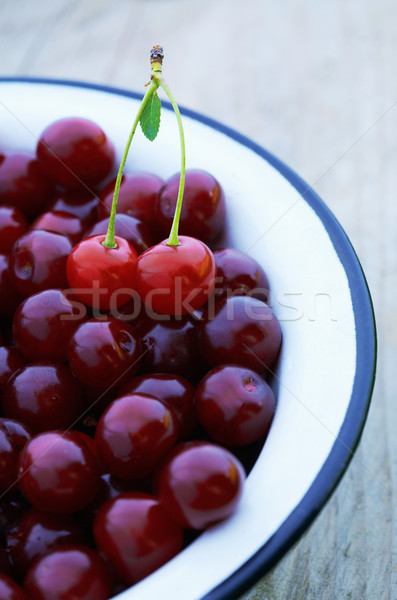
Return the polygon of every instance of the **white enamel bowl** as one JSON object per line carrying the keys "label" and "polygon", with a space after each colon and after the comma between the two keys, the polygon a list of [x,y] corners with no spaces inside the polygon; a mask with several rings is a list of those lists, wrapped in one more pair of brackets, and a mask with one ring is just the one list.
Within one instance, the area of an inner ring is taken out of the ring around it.
{"label": "white enamel bowl", "polygon": [[[270,279],[272,291],[271,303],[281,323],[283,334],[283,349],[274,382],[278,397],[277,411],[267,442],[247,479],[240,508],[234,517],[206,532],[169,563],[141,582],[118,596],[119,600],[149,600],[169,596],[176,600],[221,600],[236,598],[272,566],[296,540],[319,512],[344,473],[361,434],[373,388],[376,354],[376,334],[370,297],[360,265],[348,239],[331,213],[311,189],[292,171],[268,152],[235,132],[198,114],[182,109],[187,145],[187,167],[209,170],[221,183],[226,193],[228,211],[227,237],[223,242],[247,252],[263,265]],[[6,78],[0,81],[0,147],[7,149],[33,149],[42,130],[55,119],[70,116],[83,116],[98,122],[115,144],[119,159],[141,96],[127,91],[74,82]],[[164,103],[160,132],[155,142],[149,143],[139,131],[132,145],[126,169],[152,171],[166,178],[179,170],[179,142],[176,122],[168,104]]]}

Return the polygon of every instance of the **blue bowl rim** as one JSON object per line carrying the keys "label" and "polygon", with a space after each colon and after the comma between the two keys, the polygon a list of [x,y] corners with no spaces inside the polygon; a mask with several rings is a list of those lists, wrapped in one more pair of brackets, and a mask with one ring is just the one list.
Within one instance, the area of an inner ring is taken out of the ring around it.
{"label": "blue bowl rim", "polygon": [[[186,108],[179,107],[181,113],[218,131],[250,149],[263,158],[276,169],[292,184],[302,197],[317,214],[327,232],[347,275],[352,301],[356,333],[356,368],[350,402],[339,434],[326,460],[311,486],[303,498],[286,520],[265,544],[245,563],[229,577],[207,594],[202,600],[235,600],[270,570],[293,545],[314,520],[333,493],[345,472],[359,443],[367,416],[375,380],[377,349],[377,340],[374,310],[367,282],[359,260],[345,232],[330,210],[310,186],[291,169],[271,153],[245,136],[211,118]],[[90,89],[140,100],[143,94],[111,86],[74,80],[21,76],[2,76],[0,82],[47,84]],[[171,103],[162,100],[163,106],[172,110]]]}

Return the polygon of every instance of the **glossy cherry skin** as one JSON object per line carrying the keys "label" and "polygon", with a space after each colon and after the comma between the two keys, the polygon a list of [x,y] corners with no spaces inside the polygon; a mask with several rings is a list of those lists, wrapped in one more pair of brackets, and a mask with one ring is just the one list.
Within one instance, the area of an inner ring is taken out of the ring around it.
{"label": "glossy cherry skin", "polygon": [[53,191],[53,184],[43,171],[35,156],[25,153],[23,154],[11,154],[5,155],[0,163],[0,204],[5,204],[17,208],[28,218],[33,217],[41,212],[48,202]]}
{"label": "glossy cherry skin", "polygon": [[158,315],[160,320],[154,318],[142,317],[135,327],[136,331],[142,342],[142,352],[141,371],[147,373],[169,373],[182,376],[193,382],[202,377],[206,369],[206,364],[201,357],[198,344],[197,325],[189,316],[177,317],[171,317],[167,315]]}
{"label": "glossy cherry skin", "polygon": [[117,248],[106,248],[102,243],[107,236],[103,233],[83,240],[74,247],[67,260],[67,276],[69,285],[82,302],[95,308],[106,309],[117,308],[130,300],[135,290],[135,284],[134,269],[138,254],[129,242],[119,237],[115,238]]}
{"label": "glossy cherry skin", "polygon": [[[145,251],[155,243],[155,240],[149,225],[137,219],[126,214],[117,214],[115,221],[115,234],[131,243],[138,255]],[[106,234],[109,222],[109,217],[96,223],[88,230],[84,236],[84,238],[100,234]]]}
{"label": "glossy cherry skin", "polygon": [[[199,336],[200,346],[204,359],[212,366],[229,363],[236,363],[260,373],[272,366],[280,351],[282,336],[280,325],[276,317],[270,307],[261,301],[247,296],[235,296],[225,300],[221,300],[205,314],[199,326]],[[214,308],[214,314],[210,314]]]}
{"label": "glossy cherry skin", "polygon": [[35,509],[30,509],[9,529],[6,535],[7,545],[13,564],[19,575],[23,576],[29,567],[33,560],[43,555],[51,549],[68,544],[80,544],[84,545],[87,541],[87,537],[81,525],[73,517],[64,515],[53,515],[38,511]]}
{"label": "glossy cherry skin", "polygon": [[228,517],[235,512],[241,496],[245,473],[241,464],[235,456],[220,446],[211,443],[198,441],[199,442],[186,442],[175,447],[162,467],[157,479],[158,495],[161,502],[174,520],[184,527],[199,530],[203,530],[211,525]]}
{"label": "glossy cherry skin", "polygon": [[28,228],[28,224],[26,219],[21,211],[15,207],[11,206],[0,206],[0,253],[8,254],[10,252],[14,242],[26,232]]}
{"label": "glossy cherry skin", "polygon": [[57,233],[43,230],[32,230],[17,240],[12,249],[9,264],[11,281],[16,290],[26,297],[44,289],[55,288],[68,288],[66,273],[66,262],[73,245],[67,237]]}
{"label": "glossy cherry skin", "polygon": [[269,290],[269,280],[263,268],[255,259],[240,251],[234,248],[222,248],[214,251],[214,256],[217,267],[217,273],[216,294],[217,298],[224,297],[228,295],[248,295],[264,301],[268,300]]}
{"label": "glossy cherry skin", "polygon": [[181,527],[171,520],[159,502],[157,498],[148,494],[136,493],[124,493],[103,505],[96,516],[94,524],[94,538],[99,549],[109,561],[120,580],[126,584],[130,585],[142,579],[160,567],[176,555],[182,548],[183,536]]}
{"label": "glossy cherry skin", "polygon": [[0,490],[2,493],[7,491],[16,483],[18,476],[18,465],[19,455],[24,446],[31,439],[31,433],[22,423],[6,418],[0,418]]}
{"label": "glossy cherry skin", "polygon": [[274,415],[276,403],[272,389],[255,371],[238,365],[229,364],[216,367],[207,374],[199,384],[196,395],[196,407],[199,420],[212,439],[225,446],[240,446],[250,444],[267,435]]}
{"label": "glossy cherry skin", "polygon": [[23,299],[23,296],[15,289],[11,283],[9,264],[9,256],[4,254],[0,254],[0,317],[11,317],[20,303]]}
{"label": "glossy cherry skin", "polygon": [[10,576],[4,573],[0,573],[0,600],[29,600],[20,586],[16,584]]}
{"label": "glossy cherry skin", "polygon": [[98,388],[106,388],[113,385],[120,385],[137,373],[141,358],[141,344],[134,330],[126,323],[110,317],[105,317],[100,319],[91,319],[80,325],[73,334],[68,345],[68,359],[70,367],[77,378],[84,384]]}
{"label": "glossy cherry skin", "polygon": [[68,367],[63,364],[50,362],[29,364],[16,371],[9,380],[4,390],[2,403],[4,415],[19,421],[28,426],[30,430],[36,433],[53,429],[66,429],[74,425],[85,411],[85,404],[82,386],[75,378]]}
{"label": "glossy cherry skin", "polygon": [[37,147],[37,157],[44,172],[56,183],[70,190],[85,188],[95,186],[108,176],[113,166],[115,155],[114,148],[101,128],[91,121],[81,118],[64,118],[53,123],[47,127],[40,137]]}
{"label": "glossy cherry skin", "polygon": [[24,588],[30,600],[64,600],[68,599],[79,600],[108,600],[112,587],[111,576],[107,565],[101,556],[92,549],[82,546],[73,544],[59,547],[50,551],[33,563],[26,576],[24,584]]}
{"label": "glossy cherry skin", "polygon": [[51,211],[59,211],[68,213],[78,218],[82,222],[85,227],[91,226],[96,220],[98,201],[98,197],[94,194],[86,190],[84,191],[62,192],[55,196],[48,208]]}
{"label": "glossy cherry skin", "polygon": [[141,299],[150,310],[161,314],[178,315],[190,313],[204,304],[210,296],[215,286],[215,277],[216,269],[215,260],[211,251],[202,241],[186,236],[179,236],[180,246],[169,246],[166,240],[149,249],[137,258],[135,274],[135,285]]}
{"label": "glossy cherry skin", "polygon": [[0,346],[0,391],[3,391],[8,381],[13,373],[20,368],[25,365],[26,360],[22,355],[16,348],[7,346]]}
{"label": "glossy cherry skin", "polygon": [[[184,235],[196,237],[206,243],[211,242],[219,236],[224,227],[226,210],[224,193],[220,185],[214,177],[205,171],[194,169],[186,170],[184,195],[180,223],[180,232]],[[179,187],[180,174],[177,173],[167,180],[158,195],[156,205],[156,224],[165,236],[171,228],[176,205]]]}
{"label": "glossy cherry skin", "polygon": [[176,416],[170,408],[153,396],[146,394],[130,394],[118,398],[110,404],[102,416],[98,423],[95,435],[95,441],[99,457],[106,466],[111,474],[127,479],[141,478],[150,474],[171,447],[175,444],[178,434],[178,425]]}
{"label": "glossy cherry skin", "polygon": [[32,505],[39,510],[57,514],[70,514],[87,506],[94,498],[99,488],[100,482],[100,468],[97,460],[93,455],[86,444],[72,431],[53,431],[39,434],[32,438],[24,447],[20,455],[18,470],[19,476],[19,485],[23,494]]}
{"label": "glossy cherry skin", "polygon": [[[119,214],[122,213],[138,219],[153,226],[155,218],[154,210],[157,195],[164,182],[161,178],[154,174],[145,172],[137,172],[123,175],[118,196],[117,210]],[[105,187],[100,196],[100,200],[98,206],[98,220],[103,219],[109,216],[113,199],[114,188],[116,180],[114,179]]]}
{"label": "glossy cherry skin", "polygon": [[64,211],[49,211],[40,215],[32,224],[31,229],[43,229],[59,233],[68,237],[73,245],[80,241],[85,230],[85,227],[80,219]]}
{"label": "glossy cherry skin", "polygon": [[196,426],[197,422],[195,407],[195,390],[191,383],[181,376],[164,373],[154,373],[152,374],[137,376],[126,383],[119,391],[120,396],[126,394],[148,394],[157,398],[167,405],[171,407],[178,420],[179,439],[187,439],[193,432]]}
{"label": "glossy cherry skin", "polygon": [[76,328],[86,320],[86,307],[81,303],[75,300],[72,295],[58,289],[49,289],[34,294],[23,301],[16,311],[13,320],[13,336],[16,344],[26,358],[32,361],[49,360],[64,362],[67,357],[67,344]]}

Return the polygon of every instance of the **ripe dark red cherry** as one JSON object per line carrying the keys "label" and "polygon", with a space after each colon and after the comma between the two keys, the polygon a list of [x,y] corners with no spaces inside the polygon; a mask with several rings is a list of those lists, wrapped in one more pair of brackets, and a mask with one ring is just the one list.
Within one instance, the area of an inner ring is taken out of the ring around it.
{"label": "ripe dark red cherry", "polygon": [[124,322],[110,317],[87,320],[79,326],[71,337],[68,347],[68,358],[71,369],[77,378],[84,384],[97,388],[106,388],[114,384],[120,385],[137,373],[139,367],[141,355],[141,343],[131,326]]}
{"label": "ripe dark red cherry", "polygon": [[69,285],[82,302],[95,308],[108,309],[116,308],[128,302],[133,295],[135,288],[134,268],[137,257],[137,253],[129,242],[120,237],[115,238],[117,248],[106,248],[102,243],[107,236],[103,234],[84,239],[74,247],[67,260],[67,276]]}
{"label": "ripe dark red cherry", "polygon": [[206,367],[199,350],[197,332],[197,325],[189,315],[181,317],[172,317],[168,315],[160,315],[160,320],[153,314],[153,318],[143,317],[137,323],[136,330],[141,340],[143,348],[141,366],[142,371],[148,373],[169,373],[180,375],[193,382],[202,376]]}
{"label": "ripe dark red cherry", "polygon": [[31,439],[30,431],[22,423],[6,418],[0,418],[0,492],[6,492],[16,483],[18,476],[18,465],[19,455],[24,446]]}
{"label": "ripe dark red cherry", "polygon": [[166,462],[162,467],[157,479],[158,494],[161,502],[174,520],[184,527],[201,530],[230,516],[236,509],[241,496],[243,483],[245,476],[244,470],[241,464],[235,456],[220,446],[206,442],[186,442],[175,447],[171,452]]}
{"label": "ripe dark red cherry", "polygon": [[26,232],[28,228],[28,224],[24,216],[20,210],[15,207],[9,206],[0,206],[0,252],[3,253],[8,254],[10,251],[14,242]]}
{"label": "ripe dark red cherry", "polygon": [[30,361],[49,360],[64,362],[67,356],[67,344],[78,325],[86,319],[86,309],[84,305],[73,300],[71,296],[59,289],[47,289],[29,297],[18,307],[13,320],[13,334],[16,345]]}
{"label": "ripe dark red cherry", "polygon": [[84,191],[77,191],[69,192],[65,191],[58,194],[51,203],[48,208],[49,210],[65,212],[79,218],[86,228],[90,226],[96,221],[96,219],[98,200],[97,196],[94,194],[86,190]]}
{"label": "ripe dark red cherry", "polygon": [[[273,364],[278,355],[280,349],[282,336],[279,322],[270,307],[260,300],[246,296],[235,296],[225,300],[221,300],[208,310],[199,326],[199,337],[201,350],[204,358],[211,366],[215,366],[227,363],[235,363],[252,369],[257,372],[263,372]],[[214,315],[210,314],[214,308]]]}
{"label": "ripe dark red cherry", "polygon": [[157,398],[167,405],[171,407],[178,420],[179,439],[187,439],[193,432],[197,422],[194,400],[195,398],[195,389],[185,378],[177,375],[162,373],[155,373],[136,377],[126,383],[119,392],[120,396],[127,394],[148,394]]}
{"label": "ripe dark red cherry", "polygon": [[215,442],[228,446],[240,446],[252,443],[267,435],[273,418],[276,404],[273,392],[269,385],[253,370],[236,365],[222,365],[210,371],[199,384],[196,395],[196,404],[197,414],[200,422]]}
{"label": "ripe dark red cherry", "polygon": [[35,561],[29,570],[25,579],[24,588],[30,600],[107,600],[111,592],[111,578],[109,570],[103,558],[95,551],[87,547],[76,545],[67,545],[54,549]]}
{"label": "ripe dark red cherry", "polygon": [[64,288],[68,287],[66,275],[66,262],[72,248],[72,244],[68,238],[60,234],[43,230],[33,230],[28,232],[15,243],[10,254],[10,279],[16,290],[26,297],[44,289],[55,288]]}
{"label": "ripe dark red cherry", "polygon": [[80,240],[85,230],[85,227],[79,218],[63,211],[57,211],[49,211],[42,214],[33,222],[31,229],[43,229],[59,233],[68,237],[74,246]]}
{"label": "ripe dark red cherry", "polygon": [[[184,235],[196,237],[207,243],[212,241],[218,237],[222,231],[225,223],[225,198],[221,186],[213,176],[203,170],[186,170],[184,195],[180,223],[180,232]],[[167,235],[171,227],[177,200],[179,185],[180,174],[178,173],[167,180],[158,195],[156,205],[156,223],[162,233]]]}
{"label": "ripe dark red cherry", "polygon": [[130,585],[142,579],[174,557],[182,548],[183,537],[181,527],[171,520],[159,502],[157,498],[148,494],[132,493],[124,493],[103,505],[96,516],[94,524],[94,535],[97,546],[111,564],[117,575],[124,583]]}
{"label": "ripe dark red cherry", "polygon": [[36,433],[53,429],[66,429],[76,423],[85,410],[85,404],[81,385],[72,374],[70,370],[66,365],[57,363],[40,363],[26,365],[14,373],[5,387],[3,395],[3,412],[6,417],[18,420],[28,426],[30,430]]}
{"label": "ripe dark red cherry", "polygon": [[[115,235],[125,239],[130,242],[139,255],[155,243],[155,240],[148,225],[137,219],[126,214],[117,214],[115,220]],[[109,221],[109,217],[94,224],[84,235],[84,239],[93,235],[106,234],[108,229]]]}
{"label": "ripe dark red cherry", "polygon": [[33,217],[41,212],[48,202],[53,191],[53,184],[45,174],[35,156],[25,153],[23,154],[13,154],[5,155],[0,163],[0,204],[5,204],[17,208],[28,218]]}
{"label": "ripe dark red cherry", "polygon": [[82,527],[73,517],[64,515],[53,515],[35,510],[31,509],[23,514],[13,526],[6,532],[7,548],[12,560],[13,564],[19,575],[23,576],[33,560],[43,555],[51,549],[68,544],[83,544],[87,543],[87,537]]}
{"label": "ripe dark red cherry", "polygon": [[[142,172],[123,174],[118,197],[117,209],[119,214],[125,214],[138,219],[153,226],[155,218],[154,213],[156,197],[160,189],[164,182],[160,177],[151,173]],[[98,219],[104,219],[109,216],[113,199],[114,188],[116,180],[113,180],[105,187],[100,196],[100,200],[98,206]]]}
{"label": "ripe dark red cherry", "polygon": [[178,315],[190,313],[201,306],[207,301],[215,286],[215,275],[216,267],[213,255],[209,248],[201,241],[191,237],[179,236],[180,246],[168,245],[166,240],[149,249],[137,258],[135,274],[135,283],[137,291],[145,305],[151,310],[161,314]]}
{"label": "ripe dark red cherry", "polygon": [[98,423],[95,436],[95,441],[100,459],[107,467],[111,474],[127,479],[142,478],[152,473],[154,469],[165,454],[176,442],[178,433],[177,418],[169,407],[156,398],[147,394],[133,394],[120,397],[111,403],[102,416]]}
{"label": "ripe dark red cherry", "polygon": [[20,586],[15,583],[11,577],[4,573],[0,573],[0,600],[29,600]]}
{"label": "ripe dark red cherry", "polygon": [[44,172],[56,183],[68,189],[78,189],[95,186],[108,176],[112,169],[115,155],[114,148],[101,128],[91,121],[81,118],[66,118],[55,122],[48,126],[42,134],[37,145],[37,157]]}
{"label": "ripe dark red cherry", "polygon": [[3,391],[9,379],[13,373],[24,365],[26,361],[19,351],[15,348],[7,346],[0,346],[0,391]]}
{"label": "ripe dark red cherry", "polygon": [[71,514],[87,506],[94,498],[99,488],[100,482],[100,470],[97,460],[93,455],[86,444],[72,431],[53,431],[42,433],[34,437],[24,446],[19,459],[19,485],[23,494],[32,505],[39,510],[57,514]]}
{"label": "ripe dark red cherry", "polygon": [[217,268],[216,298],[225,297],[228,295],[248,295],[264,301],[268,300],[269,290],[269,282],[267,276],[262,267],[256,260],[243,252],[234,248],[223,248],[214,251],[214,256]]}
{"label": "ripe dark red cherry", "polygon": [[9,256],[4,254],[0,254],[0,317],[11,317],[20,303],[23,299],[23,296],[12,286],[10,277],[9,262]]}

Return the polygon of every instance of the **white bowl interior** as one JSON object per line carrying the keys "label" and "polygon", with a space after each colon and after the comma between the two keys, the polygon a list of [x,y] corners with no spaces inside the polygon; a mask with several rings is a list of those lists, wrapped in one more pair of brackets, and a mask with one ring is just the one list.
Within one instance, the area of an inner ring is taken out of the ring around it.
{"label": "white bowl interior", "polygon": [[[150,600],[164,596],[164,590],[171,590],[173,600],[198,600],[231,574],[252,556],[278,529],[306,493],[329,454],[343,422],[350,399],[355,371],[356,345],[354,318],[347,276],[321,220],[286,178],[258,154],[219,131],[190,117],[183,117],[187,144],[187,167],[207,169],[221,182],[226,194],[228,210],[228,243],[255,257],[264,267],[270,279],[272,291],[271,303],[281,323],[283,334],[283,350],[277,374],[278,404],[276,415],[266,444],[247,480],[240,509],[234,517],[206,532],[179,555],[152,575],[119,596],[120,600]],[[0,147],[8,149],[33,149],[42,130],[52,121],[65,116],[83,116],[98,122],[115,144],[120,157],[138,106],[134,99],[95,90],[60,85],[0,82]],[[163,109],[159,136],[152,144],[138,131],[131,148],[126,170],[153,171],[166,178],[179,170],[179,141],[175,117],[169,110]]]}

